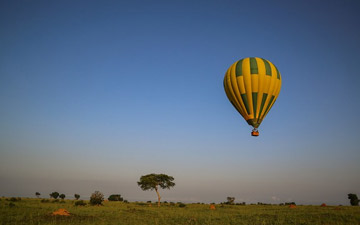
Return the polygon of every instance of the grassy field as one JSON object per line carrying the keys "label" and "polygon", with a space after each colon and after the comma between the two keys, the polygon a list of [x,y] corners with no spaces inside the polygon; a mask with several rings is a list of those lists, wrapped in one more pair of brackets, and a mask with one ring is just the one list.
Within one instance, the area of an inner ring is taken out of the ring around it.
{"label": "grassy field", "polygon": [[[177,205],[164,204],[159,208],[154,205],[150,207],[149,204],[114,202],[104,202],[104,206],[74,206],[74,200],[65,200],[65,202],[41,202],[40,199],[24,199],[14,202],[1,198],[0,201],[0,224],[6,225],[19,224],[25,224],[29,225],[36,224],[97,224],[131,224],[135,225],[150,224],[161,224],[170,225],[189,224],[220,225],[224,224],[245,225],[343,225],[360,225],[360,207],[342,206],[328,206],[324,207],[316,206],[298,206],[292,209],[287,206],[263,205],[248,205],[244,206],[238,205],[216,205],[216,210],[210,210],[208,204],[188,204],[182,208]],[[51,213],[63,207],[70,212],[72,216],[53,216]]]}

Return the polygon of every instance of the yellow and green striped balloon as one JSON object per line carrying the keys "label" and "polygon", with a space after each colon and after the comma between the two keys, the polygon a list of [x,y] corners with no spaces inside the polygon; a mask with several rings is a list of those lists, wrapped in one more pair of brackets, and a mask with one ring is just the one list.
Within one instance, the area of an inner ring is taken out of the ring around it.
{"label": "yellow and green striped balloon", "polygon": [[227,71],[224,78],[224,88],[227,96],[231,103],[247,122],[256,129],[257,129],[275,102],[280,92],[282,78],[276,66],[266,59],[254,57],[250,57],[239,60],[232,65]]}

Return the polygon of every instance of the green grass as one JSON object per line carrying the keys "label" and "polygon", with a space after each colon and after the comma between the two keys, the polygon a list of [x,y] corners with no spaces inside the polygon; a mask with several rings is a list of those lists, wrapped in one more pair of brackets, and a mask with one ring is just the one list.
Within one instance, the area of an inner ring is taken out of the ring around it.
{"label": "green grass", "polygon": [[[178,205],[172,206],[168,204],[164,204],[159,208],[154,205],[145,204],[114,202],[104,202],[104,206],[74,206],[74,200],[65,200],[65,203],[56,202],[41,203],[39,199],[23,199],[20,201],[12,202],[15,206],[8,206],[11,202],[3,198],[0,201],[0,224],[6,225],[19,224],[35,225],[40,224],[91,224],[95,225],[110,224],[157,225],[155,224],[177,225],[182,224],[197,225],[220,225],[224,224],[245,225],[343,225],[360,225],[360,207],[342,206],[329,206],[325,207],[315,206],[298,206],[294,209],[291,209],[287,206],[263,205],[248,205],[244,206],[236,205],[216,205],[216,210],[210,210],[208,204],[188,204],[183,208],[178,207]],[[62,216],[52,216],[51,213],[60,208],[66,208],[72,215],[68,217]]]}

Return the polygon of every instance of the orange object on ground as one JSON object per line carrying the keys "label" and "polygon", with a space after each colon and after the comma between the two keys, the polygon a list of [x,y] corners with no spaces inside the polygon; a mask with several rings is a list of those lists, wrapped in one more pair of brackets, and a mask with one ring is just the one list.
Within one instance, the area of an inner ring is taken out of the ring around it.
{"label": "orange object on ground", "polygon": [[211,204],[210,206],[210,210],[215,210],[216,208],[214,204]]}
{"label": "orange object on ground", "polygon": [[296,208],[296,205],[292,204],[288,207],[291,208],[293,208],[291,209]]}
{"label": "orange object on ground", "polygon": [[69,212],[65,209],[58,209],[58,210],[52,213],[52,215],[69,216],[70,216],[70,212]]}
{"label": "orange object on ground", "polygon": [[324,202],[322,205],[321,203],[321,207],[326,207],[327,206]]}

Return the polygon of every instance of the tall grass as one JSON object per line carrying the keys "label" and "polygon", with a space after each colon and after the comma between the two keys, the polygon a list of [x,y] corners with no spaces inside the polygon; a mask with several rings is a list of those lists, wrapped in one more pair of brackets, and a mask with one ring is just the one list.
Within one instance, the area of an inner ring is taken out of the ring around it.
{"label": "tall grass", "polygon": [[[83,225],[92,224],[97,225],[110,224],[157,225],[155,224],[177,225],[181,224],[216,225],[230,224],[243,225],[353,225],[360,225],[360,207],[342,206],[329,206],[325,207],[315,206],[298,206],[294,209],[291,209],[287,206],[261,205],[249,205],[245,206],[235,205],[216,205],[216,210],[210,210],[208,204],[188,204],[182,208],[177,204],[174,207],[169,204],[164,204],[159,208],[154,205],[133,203],[113,202],[104,202],[104,206],[75,206],[75,200],[67,200],[63,203],[59,202],[41,202],[40,199],[25,199],[15,202],[13,207],[8,206],[11,202],[7,201],[3,198],[0,202],[0,224],[8,225],[17,224],[83,224]],[[60,208],[66,208],[72,215],[68,217],[64,216],[53,216],[50,214]]]}

